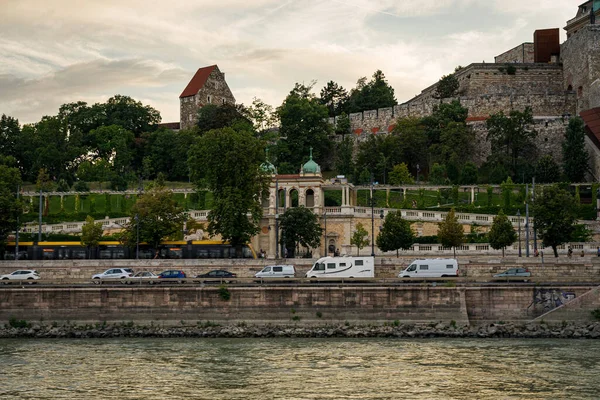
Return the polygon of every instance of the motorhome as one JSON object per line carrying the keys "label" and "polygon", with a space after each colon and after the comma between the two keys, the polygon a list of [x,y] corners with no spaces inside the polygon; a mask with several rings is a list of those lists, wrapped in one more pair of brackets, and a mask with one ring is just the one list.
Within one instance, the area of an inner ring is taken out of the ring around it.
{"label": "motorhome", "polygon": [[325,278],[329,279],[352,278],[374,278],[374,257],[356,257],[344,256],[342,257],[324,257],[317,260],[313,266],[306,274],[306,278]]}
{"label": "motorhome", "polygon": [[421,259],[415,260],[397,276],[400,278],[429,278],[452,277],[457,277],[459,268],[457,260],[453,259],[443,259],[440,258],[436,259]]}
{"label": "motorhome", "polygon": [[295,278],[295,269],[294,265],[273,265],[271,266],[266,266],[260,271],[255,274],[256,278]]}

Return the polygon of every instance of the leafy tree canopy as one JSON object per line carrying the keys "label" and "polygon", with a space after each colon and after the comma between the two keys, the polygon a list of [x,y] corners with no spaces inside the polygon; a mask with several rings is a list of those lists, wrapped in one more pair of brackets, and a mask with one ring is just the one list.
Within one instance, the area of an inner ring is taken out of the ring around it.
{"label": "leafy tree canopy", "polygon": [[214,195],[214,205],[208,216],[208,230],[211,235],[219,235],[241,251],[241,246],[249,241],[259,230],[259,224],[262,214],[261,200],[268,192],[269,177],[260,167],[265,159],[264,144],[249,131],[237,131],[230,128],[209,131],[202,136],[189,152],[189,166],[192,172],[192,178],[198,190],[209,189]]}
{"label": "leafy tree canopy", "polygon": [[198,120],[197,125],[201,134],[203,134],[210,130],[228,127],[233,127],[239,130],[241,129],[250,131],[254,131],[254,125],[248,117],[248,111],[241,105],[232,105],[227,103],[222,105],[207,104],[198,110]]}
{"label": "leafy tree canopy", "polygon": [[488,235],[488,239],[491,247],[497,250],[502,249],[504,257],[504,249],[508,246],[512,245],[517,239],[517,234],[507,216],[506,216],[501,209],[497,216],[494,218],[492,226]]}
{"label": "leafy tree canopy", "polygon": [[552,247],[555,257],[558,257],[557,246],[569,241],[575,228],[576,217],[576,213],[578,205],[571,194],[555,185],[544,187],[540,194],[536,194],[535,203],[533,209],[536,227],[544,246],[548,246]]}
{"label": "leafy tree canopy", "polygon": [[450,247],[454,248],[454,255],[456,251],[456,247],[461,245],[464,241],[464,230],[462,224],[459,223],[457,217],[456,218],[454,207],[448,213],[444,221],[439,224],[438,237],[441,243],[445,247]]}
{"label": "leafy tree canopy", "polygon": [[175,236],[183,229],[183,224],[186,218],[182,207],[178,205],[171,191],[163,187],[155,186],[141,195],[131,209],[130,214],[130,219],[123,232],[121,241],[131,247],[136,245],[137,234],[139,225],[139,241],[148,243],[153,249],[157,249],[162,240]]}
{"label": "leafy tree canopy", "polygon": [[382,70],[377,70],[373,75],[371,81],[367,82],[365,77],[358,80],[356,88],[351,90],[349,98],[349,112],[351,113],[396,106],[397,102],[395,97],[394,90],[388,83]]}
{"label": "leafy tree canopy", "polygon": [[574,182],[582,182],[585,178],[585,174],[589,168],[589,155],[585,147],[585,136],[584,123],[581,118],[570,118],[568,126],[565,135],[565,139],[563,143],[563,170],[569,181]]}
{"label": "leafy tree canopy", "polygon": [[415,237],[408,220],[403,219],[400,211],[389,212],[385,217],[382,228],[376,240],[377,246],[383,251],[396,251],[398,257],[398,250],[400,249],[407,250],[414,244]]}
{"label": "leafy tree canopy", "polygon": [[357,223],[355,227],[355,231],[353,233],[351,237],[351,245],[357,246],[357,256],[361,255],[360,254],[360,250],[366,246],[370,244],[368,233],[364,227],[362,223]]}
{"label": "leafy tree canopy", "polygon": [[96,223],[93,217],[88,215],[85,222],[82,227],[81,244],[89,248],[98,246],[103,234],[103,229],[102,222],[98,222]]}
{"label": "leafy tree canopy", "polygon": [[328,110],[330,117],[340,115],[347,106],[348,98],[348,94],[346,90],[340,85],[330,80],[326,85],[326,86],[321,89],[319,102],[326,106]]}
{"label": "leafy tree canopy", "polygon": [[0,244],[4,243],[9,233],[15,231],[17,227],[17,219],[22,213],[23,209],[23,205],[21,201],[17,199],[16,194],[21,181],[19,169],[0,164]]}
{"label": "leafy tree canopy", "polygon": [[459,85],[460,87],[458,80],[454,74],[450,74],[441,77],[436,87],[435,94],[435,98],[442,99],[454,97],[458,95]]}
{"label": "leafy tree canopy", "polygon": [[315,248],[319,246],[322,235],[322,230],[317,217],[313,211],[303,206],[288,208],[285,213],[281,216],[280,225],[283,232],[282,241],[285,237],[285,243],[286,248],[297,248],[299,245],[308,248]]}
{"label": "leafy tree canopy", "polygon": [[393,170],[391,171],[389,181],[391,185],[414,184],[414,179],[410,173],[406,164],[402,163],[394,166]]}
{"label": "leafy tree canopy", "polygon": [[558,165],[550,155],[545,155],[540,158],[537,163],[535,168],[535,172],[536,182],[543,183],[550,183],[559,182],[561,173],[560,172],[560,168]]}

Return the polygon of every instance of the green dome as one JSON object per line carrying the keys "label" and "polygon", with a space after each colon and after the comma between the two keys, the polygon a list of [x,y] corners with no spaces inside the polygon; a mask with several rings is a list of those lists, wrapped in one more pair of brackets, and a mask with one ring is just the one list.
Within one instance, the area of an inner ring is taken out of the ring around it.
{"label": "green dome", "polygon": [[302,173],[307,174],[320,174],[321,172],[320,166],[314,161],[313,162],[312,153],[312,148],[310,148],[310,158],[308,162],[303,165],[302,169]]}

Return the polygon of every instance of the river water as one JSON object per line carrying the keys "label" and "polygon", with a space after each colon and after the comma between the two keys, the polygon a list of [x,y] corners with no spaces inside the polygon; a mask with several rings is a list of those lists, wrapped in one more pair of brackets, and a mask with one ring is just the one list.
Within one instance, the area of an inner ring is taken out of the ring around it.
{"label": "river water", "polygon": [[0,399],[9,399],[596,399],[600,398],[600,341],[556,340],[431,339],[427,340],[381,339],[172,339],[47,340],[0,340]]}

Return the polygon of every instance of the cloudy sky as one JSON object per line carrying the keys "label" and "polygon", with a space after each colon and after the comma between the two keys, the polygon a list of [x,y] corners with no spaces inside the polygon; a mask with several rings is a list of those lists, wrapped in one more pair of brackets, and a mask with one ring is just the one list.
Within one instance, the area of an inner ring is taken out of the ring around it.
{"label": "cloudy sky", "polygon": [[408,100],[457,66],[482,61],[493,62],[493,57],[523,42],[532,41],[534,29],[564,27],[566,20],[574,17],[580,0],[196,0],[0,0],[0,112],[18,118],[21,123],[36,122],[41,116],[56,114],[61,104],[82,100],[90,103],[101,102],[115,94],[129,95],[160,110],[164,122],[179,121],[179,96],[198,67],[219,64],[238,102],[249,104],[255,96],[277,107],[295,83],[317,81],[316,91],[331,79],[351,90],[359,77],[372,75],[376,69],[382,69],[395,91],[399,103]]}

